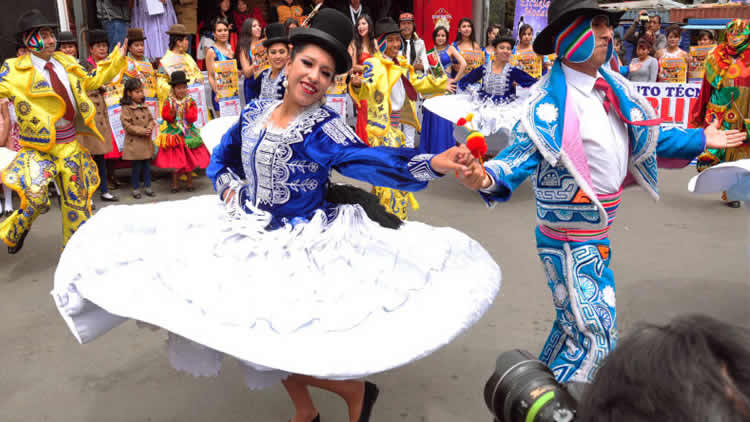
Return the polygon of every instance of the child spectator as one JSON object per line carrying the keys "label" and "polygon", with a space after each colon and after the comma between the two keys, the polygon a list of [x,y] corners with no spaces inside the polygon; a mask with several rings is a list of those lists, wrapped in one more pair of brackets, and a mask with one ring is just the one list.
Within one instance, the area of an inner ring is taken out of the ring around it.
{"label": "child spectator", "polygon": [[78,59],[78,52],[77,45],[75,37],[73,33],[69,31],[64,31],[59,33],[59,35],[57,39],[57,43],[61,52]]}
{"label": "child spectator", "polygon": [[120,102],[122,109],[121,118],[122,126],[125,131],[125,137],[122,160],[132,161],[131,181],[133,188],[132,196],[136,199],[141,199],[140,186],[141,174],[143,177],[144,193],[148,196],[155,196],[151,188],[151,174],[150,163],[153,156],[154,148],[152,140],[152,134],[155,127],[155,122],[153,116],[144,101],[145,97],[142,83],[138,79],[128,78],[124,84],[124,92]]}
{"label": "child spectator", "polygon": [[159,150],[154,161],[154,165],[159,168],[172,169],[172,181],[171,190],[174,194],[179,191],[178,182],[178,173],[185,173],[187,186],[186,190],[191,193],[194,189],[191,172],[197,168],[205,169],[210,162],[210,155],[193,123],[197,120],[198,110],[195,100],[187,94],[188,79],[183,71],[175,71],[170,76],[171,92],[162,109],[162,118],[166,121],[157,143]]}

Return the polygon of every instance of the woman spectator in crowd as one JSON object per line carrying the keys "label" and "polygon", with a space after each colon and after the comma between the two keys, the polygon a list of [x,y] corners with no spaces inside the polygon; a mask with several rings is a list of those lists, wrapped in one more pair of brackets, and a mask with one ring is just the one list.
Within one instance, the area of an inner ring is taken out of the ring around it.
{"label": "woman spectator in crowd", "polygon": [[501,26],[496,24],[490,24],[487,28],[486,32],[485,47],[485,51],[493,51],[492,42],[493,39],[500,35],[501,30]]}
{"label": "woman spectator in crowd", "polygon": [[257,46],[262,46],[262,29],[259,21],[254,18],[248,18],[243,24],[240,31],[237,51],[236,56],[238,60],[239,68],[244,77],[244,83],[243,92],[247,93],[249,88],[250,79],[253,77],[256,70],[254,64],[254,50],[257,50]]}
{"label": "woman spectator in crowd", "polygon": [[672,25],[666,29],[667,47],[656,52],[656,57],[659,62],[660,71],[657,80],[659,81],[674,82],[686,82],[686,80],[675,80],[676,76],[670,74],[672,66],[665,65],[666,62],[675,59],[682,59],[685,63],[684,67],[686,73],[689,54],[679,47],[682,31],[679,25]]}
{"label": "woman spectator in crowd", "polygon": [[698,32],[696,39],[696,45],[700,46],[704,46],[711,45],[715,44],[715,40],[713,32],[708,30],[702,30]]}
{"label": "woman spectator in crowd", "polygon": [[288,18],[284,23],[285,30],[287,35],[289,35],[290,31],[295,28],[299,28],[299,24],[297,20],[293,18]]}
{"label": "woman spectator in crowd", "polygon": [[169,49],[160,60],[157,69],[157,85],[158,89],[157,94],[161,108],[171,90],[169,80],[171,73],[179,70],[185,72],[189,80],[189,84],[198,83],[203,83],[203,75],[196,63],[190,55],[186,53],[188,46],[188,34],[184,26],[180,24],[175,24],[166,32],[170,36]]}
{"label": "woman spectator in crowd", "polygon": [[[654,52],[653,46],[647,37],[643,36],[638,40],[636,50],[636,56],[631,61],[630,71],[628,75],[629,80],[633,82],[655,82],[657,79],[659,67],[658,62],[653,56]],[[640,66],[636,66],[634,65],[640,64]]]}
{"label": "woman spectator in crowd", "polygon": [[232,22],[236,30],[239,30],[247,19],[252,18],[257,19],[262,29],[266,27],[266,23],[264,19],[262,10],[257,7],[250,8],[251,4],[248,2],[251,0],[237,0],[236,6],[232,13]]}
{"label": "woman spectator in crowd", "polygon": [[136,0],[132,10],[132,17],[131,28],[143,28],[146,38],[144,56],[150,61],[162,57],[168,48],[169,37],[166,33],[170,26],[177,23],[177,18],[171,0],[160,0],[163,4],[165,9],[164,13],[153,15],[148,14],[147,0]]}
{"label": "woman spectator in crowd", "polygon": [[524,24],[520,27],[518,36],[519,38],[519,42],[517,46],[516,45],[513,51],[513,54],[528,52],[533,52],[532,39],[533,41],[534,30],[532,26],[528,24]]}
{"label": "woman spectator in crowd", "polygon": [[[486,59],[484,50],[476,40],[475,32],[473,22],[468,18],[463,18],[459,21],[456,39],[453,44],[454,48],[463,56],[466,62],[466,73],[484,64]],[[454,79],[458,80],[459,64],[454,61],[453,63]]]}
{"label": "woman spectator in crowd", "polygon": [[206,53],[206,65],[209,83],[213,92],[212,99],[214,112],[219,115],[219,106],[216,95],[217,89],[214,65],[216,61],[221,61],[234,60],[234,52],[228,41],[229,37],[229,22],[222,18],[217,18],[213,23],[215,43]]}
{"label": "woman spectator in crowd", "polygon": [[75,58],[78,60],[78,53],[77,42],[75,37],[73,33],[69,31],[60,32],[57,38],[57,44],[60,51],[66,54]]}
{"label": "woman spectator in crowd", "polygon": [[[363,72],[363,65],[364,61],[373,56],[377,50],[374,41],[374,26],[372,20],[368,14],[363,14],[358,17],[355,28],[353,39],[348,48],[349,53],[352,59],[353,66],[350,73],[359,74]],[[367,100],[363,99],[355,105],[357,116],[355,127],[356,134],[364,141],[368,142],[366,129],[367,123]]]}
{"label": "woman spectator in crowd", "polygon": [[[213,23],[217,19],[222,18],[228,22],[232,22],[231,9],[231,4],[230,0],[215,0],[215,6],[213,10],[209,10],[206,14],[206,18],[199,24],[200,40],[196,57],[199,66],[203,69],[203,63],[206,58],[207,51],[215,44],[215,37],[213,31]],[[236,44],[236,39],[233,43],[230,35],[230,43],[233,49]],[[234,26],[230,23],[230,33],[234,30]]]}
{"label": "woman spectator in crowd", "polygon": [[449,33],[447,28],[443,26],[436,26],[432,35],[435,51],[439,54],[440,61],[446,71],[447,72],[451,63],[455,63],[457,66],[457,70],[454,74],[454,77],[448,80],[448,86],[455,86],[455,82],[463,77],[467,71],[466,72],[467,63],[463,57],[454,46],[448,43],[449,37]]}

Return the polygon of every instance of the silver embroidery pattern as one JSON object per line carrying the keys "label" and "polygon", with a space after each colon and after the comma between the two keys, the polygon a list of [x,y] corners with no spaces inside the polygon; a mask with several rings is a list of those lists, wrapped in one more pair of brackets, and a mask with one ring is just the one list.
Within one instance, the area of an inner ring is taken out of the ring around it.
{"label": "silver embroidery pattern", "polygon": [[434,155],[432,154],[420,154],[413,157],[408,164],[409,171],[416,180],[426,182],[440,177],[440,175],[435,172],[429,164]]}
{"label": "silver embroidery pattern", "polygon": [[242,118],[241,131],[242,140],[241,157],[248,189],[248,194],[252,202],[257,205],[255,191],[256,193],[257,180],[254,166],[256,146],[260,140],[263,130],[263,126],[261,122],[266,122],[270,114],[282,101],[269,101],[259,100],[248,104]]}
{"label": "silver embroidery pattern", "polygon": [[492,73],[492,62],[488,62],[485,64],[484,77],[482,80],[483,89],[487,94],[495,96],[504,96],[508,89],[509,75],[511,67],[508,63],[499,74]]}
{"label": "silver embroidery pattern", "polygon": [[283,68],[277,76],[275,80],[270,77],[271,73],[270,69],[262,74],[261,86],[259,96],[260,99],[273,100],[277,99],[281,99],[279,95],[281,91],[279,88],[285,78],[285,68]]}
{"label": "silver embroidery pattern", "polygon": [[323,124],[322,128],[323,132],[327,135],[336,143],[342,145],[348,145],[361,142],[354,131],[339,118],[334,118]]}
{"label": "silver embroidery pattern", "polygon": [[[290,181],[292,175],[318,172],[321,168],[317,162],[298,159],[292,160],[294,153],[291,145],[302,142],[305,136],[312,132],[314,126],[329,117],[330,113],[321,107],[315,106],[304,111],[283,131],[266,130],[263,132],[262,126],[280,101],[276,101],[265,108],[247,127],[243,128],[243,164],[248,174],[248,185],[252,187],[250,193],[255,192],[253,200],[256,205],[279,205],[287,203],[291,198],[291,192],[307,192],[319,188],[319,182],[313,178]],[[250,178],[254,179],[251,186]]]}

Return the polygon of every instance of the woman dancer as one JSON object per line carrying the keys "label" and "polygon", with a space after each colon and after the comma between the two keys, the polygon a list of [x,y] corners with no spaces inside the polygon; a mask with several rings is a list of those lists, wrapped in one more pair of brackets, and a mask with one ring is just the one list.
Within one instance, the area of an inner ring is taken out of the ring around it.
{"label": "woman dancer", "polygon": [[244,84],[246,101],[249,102],[253,99],[264,99],[266,100],[283,98],[285,90],[286,73],[285,69],[289,59],[289,41],[283,24],[279,23],[271,23],[266,27],[267,39],[262,43],[270,64],[270,68],[264,70],[257,74],[253,74]]}
{"label": "woman dancer", "polygon": [[[296,409],[293,422],[321,420],[307,388],[311,386],[331,391],[345,400],[351,422],[368,422],[379,391],[374,384],[356,380],[425,357],[477,321],[490,305],[499,288],[500,270],[481,246],[458,231],[415,223],[402,223],[377,206],[377,199],[360,190],[328,184],[331,169],[376,184],[417,191],[439,174],[465,170],[458,148],[437,156],[421,155],[410,149],[366,147],[321,99],[337,74],[346,73],[352,65],[346,47],[352,36],[348,17],[333,9],[322,9],[310,28],[300,28],[292,34],[293,54],[288,70],[289,86],[283,101],[253,101],[245,108],[237,124],[224,135],[208,171],[223,202],[214,196],[126,207],[112,207],[90,220],[71,240],[62,255],[53,293],[62,315],[80,341],[90,341],[129,317],[169,330],[168,352],[172,365],[197,375],[217,375],[225,353],[239,358],[249,386],[260,388],[282,380]],[[92,258],[101,259],[94,268],[81,265],[81,256]]]}
{"label": "woman dancer", "polygon": [[[488,61],[487,53],[476,40],[473,22],[468,18],[462,18],[459,22],[456,38],[452,45],[463,57],[466,62],[466,67],[465,71],[468,72],[483,65]],[[454,61],[453,66],[453,78],[458,80],[459,64]]]}
{"label": "woman dancer", "polygon": [[460,80],[465,74],[467,65],[466,61],[454,46],[448,43],[449,35],[448,29],[443,26],[437,26],[434,30],[432,36],[436,52],[438,53],[442,65],[444,69],[448,70],[451,63],[457,63],[458,67],[454,77],[448,79],[448,86],[450,87],[455,85],[455,81]]}

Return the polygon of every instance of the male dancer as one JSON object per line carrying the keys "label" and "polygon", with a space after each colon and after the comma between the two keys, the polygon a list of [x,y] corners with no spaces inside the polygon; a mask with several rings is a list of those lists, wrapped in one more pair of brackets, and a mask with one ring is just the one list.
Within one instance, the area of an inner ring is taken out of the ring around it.
{"label": "male dancer", "polygon": [[672,164],[686,165],[706,148],[738,146],[747,135],[735,130],[721,132],[715,124],[705,129],[682,129],[660,130],[652,108],[623,77],[606,66],[613,53],[613,27],[623,13],[600,9],[595,0],[552,0],[549,9],[549,24],[534,41],[534,52],[543,55],[555,53],[559,56],[549,73],[534,86],[521,118],[513,132],[514,141],[498,157],[482,166],[473,162],[463,181],[469,188],[478,189],[488,205],[507,200],[518,185],[533,173],[538,225],[536,231],[537,247],[553,297],[556,318],[540,357],[552,370],[559,381],[591,381],[603,359],[616,344],[615,285],[610,265],[609,225],[613,222],[623,186],[635,181],[657,199],[657,158],[672,158]]}
{"label": "male dancer", "polygon": [[39,10],[33,9],[22,15],[17,22],[18,32],[31,54],[8,60],[0,67],[0,97],[13,98],[19,126],[21,148],[14,160],[3,173],[3,183],[11,187],[22,198],[18,211],[0,224],[0,238],[7,244],[9,253],[14,254],[21,250],[25,238],[35,218],[50,209],[47,187],[52,180],[56,180],[60,189],[63,224],[63,247],[73,234],[91,215],[91,196],[100,182],[96,167],[89,153],[80,146],[76,138],[83,134],[94,134],[104,142],[94,123],[95,108],[84,92],[92,90],[113,79],[125,66],[124,47],[116,48],[90,76],[71,56],[55,51],[56,41],[54,29],[58,26],[46,19]]}

